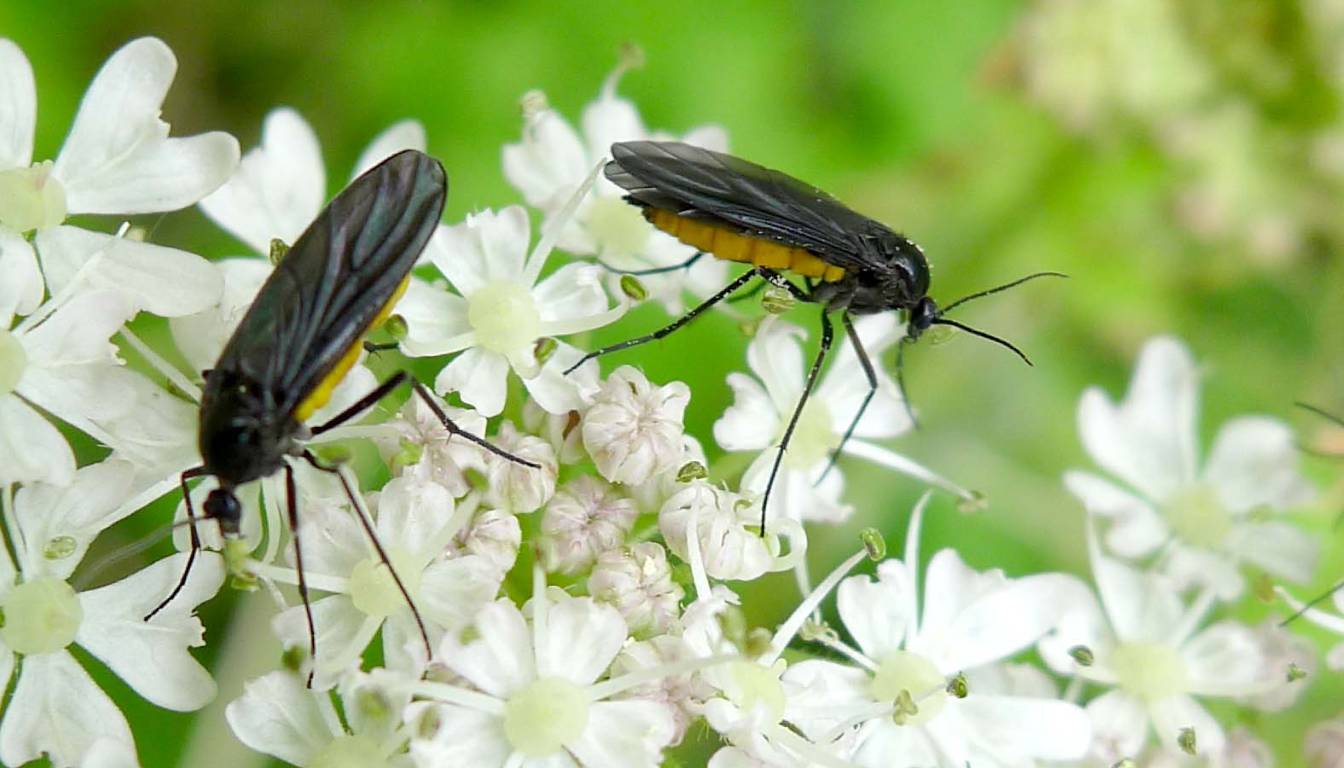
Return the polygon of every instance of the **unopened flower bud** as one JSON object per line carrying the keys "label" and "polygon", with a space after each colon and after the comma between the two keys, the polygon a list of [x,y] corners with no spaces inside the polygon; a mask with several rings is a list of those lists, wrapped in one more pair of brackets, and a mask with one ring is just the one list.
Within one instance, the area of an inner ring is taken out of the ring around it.
{"label": "unopened flower bud", "polygon": [[477,514],[466,533],[463,546],[468,553],[479,555],[491,562],[501,573],[509,571],[514,566],[521,543],[521,528],[517,517],[505,511],[494,509],[487,509]]}
{"label": "unopened flower bud", "polygon": [[558,468],[554,450],[550,444],[540,438],[520,433],[508,422],[502,424],[494,443],[497,447],[513,456],[538,464],[540,468],[533,468],[492,453],[488,454],[488,473],[490,498],[493,504],[516,514],[533,512],[546,503],[555,493]]}
{"label": "unopened flower bud", "polygon": [[683,382],[673,382],[661,388],[652,384],[634,367],[624,366],[611,374],[595,396],[594,403],[584,416],[582,426],[583,443],[603,477],[612,482],[636,485],[664,472],[672,470],[683,457],[683,416],[690,397],[689,389]]}
{"label": "unopened flower bud", "polygon": [[641,542],[626,548],[608,550],[599,555],[588,581],[589,592],[595,599],[612,604],[624,617],[633,635],[640,637],[667,633],[679,616],[680,602],[685,593],[672,579],[672,572],[663,547],[655,542]]}
{"label": "unopened flower bud", "polygon": [[600,554],[620,546],[631,529],[638,514],[634,502],[620,494],[599,479],[588,474],[576,478],[557,491],[546,507],[541,524],[544,562],[548,570],[574,574],[589,567]]}

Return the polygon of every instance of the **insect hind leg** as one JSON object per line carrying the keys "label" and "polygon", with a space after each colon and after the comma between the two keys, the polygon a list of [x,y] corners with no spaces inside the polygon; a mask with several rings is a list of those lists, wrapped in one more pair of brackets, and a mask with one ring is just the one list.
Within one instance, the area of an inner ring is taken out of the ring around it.
{"label": "insect hind leg", "polygon": [[679,329],[704,312],[740,289],[753,279],[759,277],[769,279],[776,274],[770,270],[757,267],[742,274],[722,289],[671,323],[649,334],[631,339],[589,352],[563,372],[568,375],[588,361],[611,353],[634,347],[663,338]]}
{"label": "insect hind leg", "polygon": [[840,441],[831,453],[826,467],[815,483],[819,485],[834,467],[846,444],[851,438],[876,392],[878,385],[875,369],[862,343],[849,313],[845,312],[842,316],[842,322],[869,386],[868,390]]}

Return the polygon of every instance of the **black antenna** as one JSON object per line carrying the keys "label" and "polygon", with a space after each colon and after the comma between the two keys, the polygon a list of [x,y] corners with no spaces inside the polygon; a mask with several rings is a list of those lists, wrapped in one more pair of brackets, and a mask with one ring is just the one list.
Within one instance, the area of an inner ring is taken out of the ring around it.
{"label": "black antenna", "polygon": [[954,327],[979,337],[996,343],[1010,350],[1019,356],[1029,366],[1033,365],[1029,358],[1017,347],[1006,340],[988,333],[958,322],[940,317],[931,322],[936,325],[946,325]]}
{"label": "black antenna", "polygon": [[946,314],[956,307],[972,300],[1000,292],[1041,277],[1055,277],[1068,278],[1066,274],[1053,271],[1044,271],[1031,274],[1005,284],[988,289],[969,295],[957,300],[942,308],[941,313]]}
{"label": "black antenna", "polygon": [[1298,400],[1294,405],[1309,412],[1313,413],[1326,419],[1337,426],[1344,427],[1344,418],[1326,411],[1318,407]]}
{"label": "black antenna", "polygon": [[1280,622],[1279,626],[1284,627],[1302,616],[1317,605],[1334,595],[1339,590],[1344,587],[1344,580],[1332,586],[1329,590],[1305,603],[1287,618]]}

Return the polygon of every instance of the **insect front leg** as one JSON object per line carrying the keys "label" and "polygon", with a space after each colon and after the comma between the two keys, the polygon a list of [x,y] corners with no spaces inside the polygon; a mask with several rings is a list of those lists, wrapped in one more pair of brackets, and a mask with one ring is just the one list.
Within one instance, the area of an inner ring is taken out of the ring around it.
{"label": "insect front leg", "polygon": [[180,474],[179,481],[186,507],[187,521],[190,537],[190,546],[187,562],[177,583],[168,595],[152,610],[144,616],[143,620],[148,622],[174,600],[185,586],[197,555],[198,551],[202,548],[196,524],[197,520],[187,484],[187,480],[207,474],[204,466],[189,469]]}

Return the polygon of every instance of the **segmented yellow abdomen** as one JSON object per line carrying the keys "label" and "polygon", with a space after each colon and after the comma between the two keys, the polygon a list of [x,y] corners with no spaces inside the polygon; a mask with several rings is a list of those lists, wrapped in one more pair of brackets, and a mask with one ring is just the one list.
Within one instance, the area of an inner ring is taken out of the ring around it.
{"label": "segmented yellow abdomen", "polygon": [[750,264],[771,269],[794,272],[802,276],[833,282],[843,279],[845,272],[843,268],[829,264],[806,250],[768,240],[750,237],[715,224],[686,217],[668,210],[649,207],[644,210],[645,217],[656,227],[686,244],[724,260]]}

